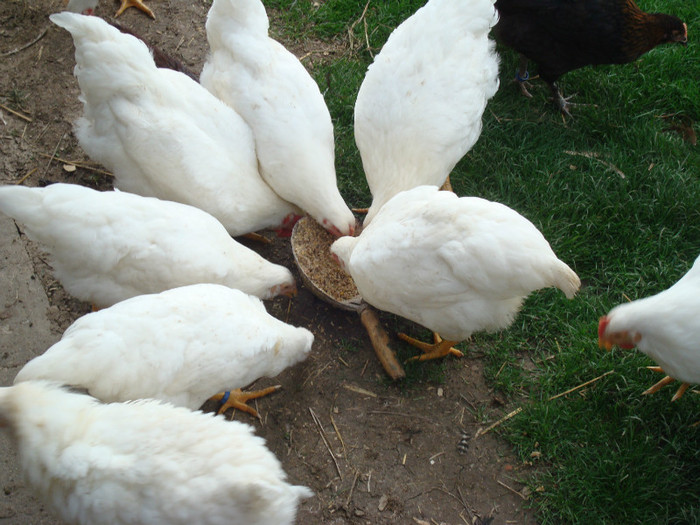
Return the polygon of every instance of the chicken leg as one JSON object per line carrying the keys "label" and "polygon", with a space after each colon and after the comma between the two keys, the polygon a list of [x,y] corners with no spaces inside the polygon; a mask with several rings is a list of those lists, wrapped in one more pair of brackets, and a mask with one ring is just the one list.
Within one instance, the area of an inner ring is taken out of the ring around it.
{"label": "chicken leg", "polygon": [[[676,380],[669,376],[665,376],[665,377],[648,389],[642,393],[646,395],[655,393],[663,387],[672,382]],[[683,382],[674,395],[671,400],[673,402],[682,397],[685,392],[689,386],[689,383]],[[655,372],[664,373],[663,368],[656,366],[649,366],[647,368]]]}
{"label": "chicken leg", "polygon": [[568,101],[576,95],[571,95],[568,97],[563,96],[560,89],[556,83],[557,82],[552,82],[549,84],[552,94],[552,98],[555,105],[562,112],[562,117],[565,115],[571,118],[573,118],[569,110],[570,107],[574,105],[580,105]]}
{"label": "chicken leg", "polygon": [[434,343],[432,344],[422,342],[403,333],[397,333],[398,337],[404,341],[422,350],[424,354],[410,358],[409,360],[417,360],[422,361],[434,359],[446,356],[451,354],[457,357],[463,357],[463,352],[451,347],[460,341],[452,341],[444,340],[435,332],[433,333]]}
{"label": "chicken leg", "polygon": [[147,14],[150,18],[155,19],[155,16],[151,9],[144,4],[142,0],[121,0],[121,4],[120,7],[114,16],[116,17],[120,16],[127,8],[131,7],[135,7],[140,10]]}
{"label": "chicken leg", "polygon": [[521,92],[524,96],[528,98],[532,98],[532,95],[529,93],[528,88],[532,89],[532,85],[528,81],[530,78],[527,68],[528,60],[525,56],[521,54],[520,57],[519,64],[514,81],[517,82]]}
{"label": "chicken leg", "polygon": [[256,410],[245,403],[250,400],[265,396],[281,388],[281,385],[276,385],[265,389],[249,392],[244,392],[240,389],[222,392],[211,397],[212,400],[220,402],[221,406],[216,414],[221,414],[230,408],[237,409],[249,413],[260,420],[260,416]]}

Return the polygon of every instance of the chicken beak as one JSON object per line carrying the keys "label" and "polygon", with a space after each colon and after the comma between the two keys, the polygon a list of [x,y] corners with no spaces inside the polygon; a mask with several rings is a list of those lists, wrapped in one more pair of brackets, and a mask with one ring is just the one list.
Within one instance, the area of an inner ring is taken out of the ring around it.
{"label": "chicken beak", "polygon": [[283,295],[289,298],[295,298],[297,294],[297,290],[296,285],[292,285],[294,286],[286,288],[282,291],[282,295]]}
{"label": "chicken beak", "polygon": [[271,299],[278,296],[285,296],[291,298],[295,297],[297,293],[297,288],[295,283],[290,284],[282,284],[273,286],[269,291],[268,296]]}
{"label": "chicken beak", "polygon": [[680,43],[685,47],[687,47],[687,24],[685,23],[683,23],[684,30],[684,34],[683,35],[678,41]]}
{"label": "chicken beak", "polygon": [[343,234],[339,229],[338,227],[329,223],[324,218],[323,225],[334,237],[339,238],[343,236]]}

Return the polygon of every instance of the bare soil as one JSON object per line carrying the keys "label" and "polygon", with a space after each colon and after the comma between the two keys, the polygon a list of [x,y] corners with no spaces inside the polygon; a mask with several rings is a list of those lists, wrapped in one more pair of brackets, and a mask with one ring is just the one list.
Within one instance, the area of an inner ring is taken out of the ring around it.
{"label": "bare soil", "polygon": [[[253,424],[282,462],[292,482],[309,486],[316,494],[300,506],[298,524],[385,524],[536,523],[521,482],[532,467],[515,459],[508,445],[493,432],[475,438],[476,432],[508,411],[484,382],[482,358],[478,348],[472,348],[462,360],[450,359],[443,374],[401,385],[392,384],[382,371],[357,314],[332,308],[302,288],[296,298],[268,301],[268,311],[287,322],[309,328],[317,336],[310,358],[276,378],[259,380],[256,388],[279,382],[284,390],[257,401],[263,419],[258,422],[244,414],[226,414]],[[49,22],[48,15],[63,8],[61,0],[6,0],[0,3],[0,105],[0,183],[36,186],[56,182],[77,183],[104,190],[111,188],[111,178],[85,156],[72,132],[72,122],[80,115],[79,88],[73,76],[73,47],[69,34]],[[209,5],[206,1],[163,0],[149,2],[157,17],[154,22],[132,8],[118,20],[199,73],[208,50],[203,26]],[[89,306],[68,296],[54,279],[40,250],[20,234],[20,242],[30,255],[30,280],[39,282],[28,300],[49,301],[45,314],[54,341],[77,318],[89,311]],[[15,497],[24,489],[21,480],[12,478],[4,484],[0,499],[0,524],[57,523],[35,499]],[[331,60],[340,55],[342,43],[302,42],[287,43],[310,69],[317,60]],[[247,244],[271,260],[294,269],[289,240],[275,238],[270,245]],[[22,346],[7,348],[0,333],[0,369],[15,372],[24,364],[16,358]],[[421,328],[387,315],[381,317],[395,347],[402,345],[395,336],[396,327],[411,333],[425,333]],[[117,5],[105,0],[95,14],[111,20]],[[0,449],[1,465],[17,465],[14,449]],[[25,320],[0,311],[3,328]],[[29,330],[25,345],[37,344]],[[13,376],[3,375],[2,382],[9,384]],[[10,273],[12,266],[2,266],[0,272]]]}

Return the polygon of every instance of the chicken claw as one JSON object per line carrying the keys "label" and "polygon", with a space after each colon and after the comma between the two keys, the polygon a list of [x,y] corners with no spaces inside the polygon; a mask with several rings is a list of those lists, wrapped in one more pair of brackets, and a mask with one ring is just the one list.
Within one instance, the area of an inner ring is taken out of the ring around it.
{"label": "chicken claw", "polygon": [[528,81],[530,77],[528,72],[526,70],[523,76],[521,76],[520,72],[516,70],[516,75],[513,81],[518,83],[518,86],[523,96],[527,98],[533,98],[532,94],[527,89],[532,89],[532,85]]}
{"label": "chicken claw", "polygon": [[563,97],[562,93],[556,83],[550,83],[550,87],[552,94],[552,98],[554,103],[560,110],[562,114],[562,118],[565,115],[573,119],[573,118],[568,108],[573,105],[578,105],[568,101],[575,96],[575,94],[568,97]]}
{"label": "chicken claw", "polygon": [[[669,376],[665,376],[665,377],[648,389],[642,393],[646,395],[655,393],[665,386],[675,381],[675,379]],[[673,402],[682,397],[685,392],[689,386],[689,383],[682,383],[674,395],[671,400]],[[655,372],[664,373],[663,369],[658,366],[649,366],[647,368]]]}
{"label": "chicken claw", "polygon": [[155,16],[151,9],[144,4],[142,0],[121,0],[121,5],[115,16],[116,17],[120,16],[127,8],[131,7],[135,7],[140,10],[147,14],[150,18],[155,19]]}
{"label": "chicken claw", "polygon": [[532,98],[532,95],[529,93],[528,88],[532,89],[532,85],[527,81],[531,78],[527,69],[528,59],[524,55],[520,55],[520,60],[518,69],[516,71],[516,75],[514,81],[518,82],[519,87],[523,95],[528,98]]}
{"label": "chicken claw", "polygon": [[398,337],[404,341],[422,350],[424,354],[410,358],[409,360],[417,360],[422,361],[434,359],[446,356],[450,353],[456,357],[463,357],[463,352],[451,347],[460,341],[453,341],[443,340],[437,333],[433,332],[434,344],[422,342],[403,333],[397,333]]}
{"label": "chicken claw", "polygon": [[248,240],[259,242],[262,244],[272,244],[270,240],[264,236],[255,232],[251,232],[240,236]]}
{"label": "chicken claw", "polygon": [[216,414],[221,414],[225,412],[230,408],[237,409],[248,413],[261,420],[259,413],[253,408],[247,405],[247,401],[267,395],[281,388],[281,385],[276,385],[265,389],[249,392],[244,392],[240,389],[236,389],[231,391],[222,392],[212,396],[211,400],[218,401],[222,404]]}

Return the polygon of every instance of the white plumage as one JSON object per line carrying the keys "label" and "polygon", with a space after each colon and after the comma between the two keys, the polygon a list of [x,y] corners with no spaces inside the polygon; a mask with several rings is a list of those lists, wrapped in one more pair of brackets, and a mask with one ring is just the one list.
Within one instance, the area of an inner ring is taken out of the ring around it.
{"label": "white plumage", "polygon": [[224,390],[242,388],[261,377],[274,377],[288,367],[306,358],[311,349],[314,337],[308,330],[289,325],[268,314],[261,300],[237,290],[214,284],[198,284],[166,291],[159,294],[138,296],[121,302],[109,308],[83,316],[71,325],[60,340],[43,354],[29,361],[18,373],[15,382],[43,379],[86,389],[90,395],[106,402],[153,398],[196,410],[210,397]]}
{"label": "white plumage", "polygon": [[115,191],[103,192],[72,184],[54,184],[44,188],[13,186],[0,186],[0,211],[24,224],[29,237],[41,243],[51,255],[55,275],[69,293],[82,300],[104,307],[136,295],[155,293],[175,287],[204,282],[222,284],[265,299],[296,290],[293,276],[287,268],[271,263],[230,237],[223,226],[209,214],[187,205]]}
{"label": "white plumage", "polygon": [[254,134],[261,175],[281,197],[299,206],[335,235],[347,235],[354,231],[355,219],[338,191],[334,163],[334,143],[332,122],[326,105],[317,85],[297,58],[280,44],[268,36],[269,21],[261,0],[214,0],[207,18],[206,29],[211,51],[201,75],[201,83],[219,98],[232,106],[250,125]]}
{"label": "white plumage", "polygon": [[571,298],[580,286],[579,278],[568,266],[557,258],[545,239],[532,223],[507,206],[475,197],[457,197],[453,192],[439,191],[435,186],[422,186],[398,194],[383,206],[370,225],[357,237],[342,237],[330,247],[353,278],[362,297],[375,307],[405,317],[434,331],[453,342],[464,340],[476,331],[501,329],[510,326],[527,294],[544,287],[556,286]]}
{"label": "white plumage", "polygon": [[307,487],[289,485],[280,463],[248,425],[152,400],[104,405],[89,396],[70,393],[50,383],[29,381],[0,389],[0,421],[9,425],[16,439],[23,474],[38,496],[67,523],[79,525],[165,524],[174,525],[283,525],[293,523],[299,499],[313,495]]}
{"label": "white plumage", "polygon": [[84,110],[83,116],[76,122],[75,131],[82,148],[93,158],[115,173],[115,187],[125,191],[193,205],[212,214],[235,236],[266,228],[281,227],[301,211],[277,195],[260,176],[251,129],[236,112],[184,74],[168,69],[158,69],[146,45],[136,37],[122,33],[101,19],[66,12],[51,15],[51,21],[71,32],[76,48],[76,66],[74,72],[79,82]]}
{"label": "white plumage", "polygon": [[668,376],[646,392],[650,394],[670,382],[671,377],[684,383],[674,397],[676,399],[681,396],[689,384],[700,382],[700,257],[698,257],[692,267],[681,279],[668,289],[653,296],[618,305],[599,321],[599,336],[601,344],[609,349],[615,344],[628,349],[635,347],[655,361]]}
{"label": "white plumage", "polygon": [[354,121],[355,137],[373,200],[363,224],[369,224],[383,204],[398,192],[422,185],[442,185],[456,164],[476,142],[481,132],[481,118],[487,102],[498,89],[498,60],[494,42],[488,39],[489,29],[498,21],[493,0],[431,0],[394,30],[368,70],[357,96]]}

